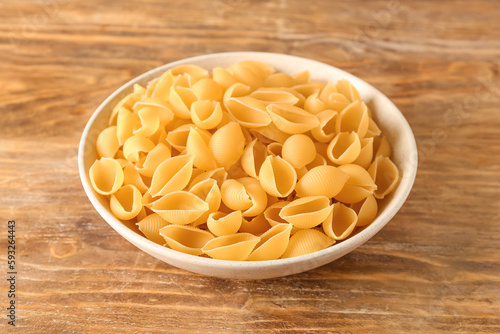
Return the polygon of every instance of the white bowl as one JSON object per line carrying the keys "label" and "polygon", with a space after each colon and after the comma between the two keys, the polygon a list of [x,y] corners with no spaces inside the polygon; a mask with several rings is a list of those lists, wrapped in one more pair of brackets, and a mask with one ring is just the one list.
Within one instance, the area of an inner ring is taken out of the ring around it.
{"label": "white bowl", "polygon": [[[260,279],[284,276],[302,272],[321,266],[337,259],[365,243],[386,225],[402,206],[411,190],[417,172],[417,147],[411,128],[400,111],[386,96],[364,81],[340,69],[312,60],[288,55],[257,52],[231,52],[198,56],[177,61],[157,68],[141,75],[125,84],[109,96],[97,109],[86,126],[81,139],[78,158],[81,181],[88,197],[95,208],[108,224],[127,240],[145,252],[173,266],[197,273],[218,277],[240,279]],[[111,214],[108,202],[104,197],[94,192],[90,184],[88,170],[97,157],[95,146],[96,139],[101,130],[108,126],[108,120],[113,106],[132,90],[133,84],[138,83],[144,85],[170,68],[185,64],[196,64],[209,70],[215,67],[226,67],[239,61],[248,59],[261,61],[273,66],[279,71],[292,74],[308,70],[314,80],[335,82],[345,77],[357,88],[362,98],[374,111],[375,117],[383,132],[388,137],[393,149],[393,160],[400,170],[402,178],[397,190],[381,203],[379,213],[374,222],[358,233],[346,240],[321,251],[293,258],[254,262],[217,260],[185,254],[159,245],[145,238],[134,225],[126,225]]]}

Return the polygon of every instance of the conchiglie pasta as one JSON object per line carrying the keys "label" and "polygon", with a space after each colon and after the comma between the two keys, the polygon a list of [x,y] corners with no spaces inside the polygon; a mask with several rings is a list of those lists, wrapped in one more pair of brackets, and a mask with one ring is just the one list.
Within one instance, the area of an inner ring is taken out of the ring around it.
{"label": "conchiglie pasta", "polygon": [[330,238],[323,233],[314,229],[308,229],[304,230],[301,230],[291,236],[287,248],[281,258],[288,258],[295,257],[308,254],[325,249],[335,243],[334,239]]}
{"label": "conchiglie pasta", "polygon": [[345,79],[335,82],[324,82],[313,79],[308,71],[293,74],[276,71],[271,65],[248,59],[225,68],[217,67],[210,71],[195,65],[181,65],[168,70],[143,86],[136,84],[112,109],[108,127],[101,128],[95,144],[98,158],[90,168],[88,176],[92,187],[102,200],[108,201],[111,213],[129,225],[135,223],[146,238],[164,247],[196,256],[225,260],[267,261],[303,255],[324,249],[341,240],[351,237],[376,219],[379,205],[387,200],[386,196],[395,190],[400,178],[399,171],[391,159],[391,148],[388,140],[375,121],[378,113],[369,109],[354,86]]}
{"label": "conchiglie pasta", "polygon": [[390,158],[379,155],[370,166],[368,169],[368,172],[375,183],[377,187],[374,193],[374,197],[378,199],[383,199],[387,195],[393,191],[396,187],[399,181],[399,171],[397,167],[390,159]]}
{"label": "conchiglie pasta", "polygon": [[165,242],[164,238],[160,234],[160,229],[170,224],[159,216],[157,213],[153,213],[138,221],[137,225],[140,231],[150,240],[158,244],[163,245]]}
{"label": "conchiglie pasta", "polygon": [[271,260],[278,259],[285,251],[288,245],[292,228],[292,224],[279,224],[274,226],[260,236],[260,241],[255,247],[254,251],[250,255],[247,260],[252,261],[258,261]]}
{"label": "conchiglie pasta", "polygon": [[95,191],[102,195],[109,195],[117,191],[122,186],[124,178],[124,174],[121,166],[117,160],[109,158],[101,158],[100,160],[96,160],[90,168],[89,173],[89,177],[92,185]]}
{"label": "conchiglie pasta", "polygon": [[118,218],[124,220],[130,220],[138,215],[142,208],[142,196],[139,190],[135,186],[131,185],[125,185],[112,194],[110,200],[110,208],[113,214]]}
{"label": "conchiglie pasta", "polygon": [[260,238],[249,233],[238,233],[230,235],[226,235],[212,239],[202,248],[202,252],[215,259],[241,261],[246,260],[256,245],[260,240]]}
{"label": "conchiglie pasta", "polygon": [[316,155],[316,149],[314,143],[311,138],[305,135],[300,134],[290,136],[283,144],[282,151],[282,157],[291,164],[294,168],[299,169],[303,167],[311,162],[315,159]]}
{"label": "conchiglie pasta", "polygon": [[338,194],[342,189],[350,176],[335,166],[324,165],[315,167],[308,171],[298,182],[296,188],[297,196],[303,197],[312,196],[324,196],[331,198]]}
{"label": "conchiglie pasta", "polygon": [[332,207],[328,198],[324,196],[309,196],[294,200],[282,208],[279,215],[286,221],[292,224],[292,225],[301,229],[306,229],[314,227],[322,223],[327,217],[331,211]]}
{"label": "conchiglie pasta", "polygon": [[176,191],[167,194],[155,202],[151,206],[151,210],[157,213],[165,220],[170,223],[180,225],[186,225],[191,223],[198,219],[202,214],[210,209],[209,204],[201,199],[197,196],[191,193],[183,191]]}
{"label": "conchiglie pasta", "polygon": [[200,255],[203,253],[202,249],[208,242],[214,238],[212,234],[207,231],[195,227],[179,225],[168,225],[160,229],[160,233],[170,248],[181,252],[193,255]]}

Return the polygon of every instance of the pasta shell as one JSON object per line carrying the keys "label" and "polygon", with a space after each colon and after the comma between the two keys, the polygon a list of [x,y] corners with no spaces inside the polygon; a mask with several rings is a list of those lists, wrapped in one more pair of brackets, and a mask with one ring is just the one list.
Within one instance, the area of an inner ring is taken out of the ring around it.
{"label": "pasta shell", "polygon": [[369,117],[366,104],[363,101],[356,100],[342,110],[337,118],[335,128],[337,132],[356,132],[360,138],[364,138],[367,132],[369,124]]}
{"label": "pasta shell", "polygon": [[215,238],[209,241],[202,249],[203,253],[204,253],[215,259],[227,260],[242,261],[246,259],[260,240],[260,238],[248,233],[236,233],[238,234],[227,235]]}
{"label": "pasta shell", "polygon": [[246,191],[250,198],[252,203],[251,207],[250,207],[243,212],[243,217],[252,217],[260,214],[266,209],[267,205],[267,195],[266,193],[257,180],[251,177],[244,177],[236,180],[244,185]]}
{"label": "pasta shell", "polygon": [[183,155],[179,156],[173,157],[166,160],[160,164],[154,173],[151,183],[150,192],[152,196],[162,196],[168,193],[184,189],[187,185],[191,177],[193,166],[193,158],[188,155]]}
{"label": "pasta shell", "polygon": [[89,172],[89,176],[93,189],[98,193],[104,195],[109,195],[117,191],[122,186],[124,178],[124,174],[122,168],[117,160],[109,158],[102,158],[95,161],[93,165],[90,168]]}
{"label": "pasta shell", "polygon": [[147,217],[149,213],[146,211],[146,207],[143,206],[140,211],[138,215],[137,214],[136,219],[138,222]]}
{"label": "pasta shell", "polygon": [[[201,133],[201,130],[194,127],[193,126],[190,130],[186,144],[187,153],[193,157],[193,165],[198,168],[204,170],[214,170],[217,166],[215,160],[208,146],[209,140],[204,140]],[[209,138],[212,136],[208,133],[207,136]]]}
{"label": "pasta shell", "polygon": [[314,93],[307,97],[304,104],[304,109],[310,113],[316,115],[322,111],[323,111],[328,108],[327,107],[326,103],[319,99],[318,97],[318,93]]}
{"label": "pasta shell", "polygon": [[209,204],[204,201],[197,196],[191,193],[183,191],[177,191],[166,194],[158,200],[152,203],[151,210],[157,213],[165,220],[173,224],[182,225],[186,225],[193,222],[209,209]]}
{"label": "pasta shell", "polygon": [[130,220],[138,215],[142,208],[142,196],[139,190],[135,186],[131,185],[125,185],[112,194],[110,200],[110,209],[114,216],[120,219],[125,220]]}
{"label": "pasta shell", "polygon": [[246,173],[254,178],[258,178],[259,173],[261,167],[267,156],[267,147],[255,138],[251,143],[247,145],[242,154],[241,159],[241,166]]}
{"label": "pasta shell", "polygon": [[219,67],[215,67],[212,71],[212,76],[214,81],[221,86],[223,90],[226,90],[231,86],[237,83],[237,81],[232,74],[229,73],[226,69]]}
{"label": "pasta shell", "polygon": [[333,93],[338,93],[338,92],[334,85],[330,82],[328,82],[323,88],[318,95],[318,98],[323,101],[326,102]]}
{"label": "pasta shell", "polygon": [[344,186],[350,176],[336,167],[327,165],[315,167],[310,170],[299,180],[295,189],[298,197],[317,196],[323,196],[331,198],[338,194]]}
{"label": "pasta shell", "polygon": [[327,149],[327,154],[329,159],[334,163],[340,165],[349,164],[356,160],[360,154],[361,148],[360,138],[356,132],[339,132],[330,143]]}
{"label": "pasta shell", "polygon": [[149,215],[142,219],[136,224],[141,232],[150,240],[158,244],[162,245],[165,243],[165,239],[160,235],[160,229],[170,224],[162,218],[158,214],[154,213]]}
{"label": "pasta shell", "polygon": [[346,108],[351,102],[351,101],[342,94],[340,93],[331,93],[328,97],[328,98],[324,100],[329,110],[330,109],[335,110],[335,111],[340,112]]}
{"label": "pasta shell", "polygon": [[188,65],[180,65],[175,67],[171,69],[173,75],[175,75],[188,74],[192,80],[193,84],[194,83],[200,80],[209,76],[209,72],[206,70],[196,65],[186,64]]}
{"label": "pasta shell", "polygon": [[327,162],[324,156],[318,153],[317,152],[315,159],[310,163],[306,165],[306,167],[308,171],[314,168],[314,167],[323,166],[327,165]]}
{"label": "pasta shell", "polygon": [[219,84],[212,79],[208,78],[203,78],[195,83],[192,87],[193,91],[196,95],[199,100],[207,100],[218,101],[222,99],[223,93],[222,89]]}
{"label": "pasta shell", "polygon": [[116,132],[118,140],[120,145],[123,145],[127,139],[133,135],[133,129],[140,123],[140,119],[138,115],[134,113],[127,109],[123,108],[119,110],[117,117],[117,127]]}
{"label": "pasta shell", "polygon": [[338,240],[343,240],[349,236],[352,232],[356,226],[358,218],[355,211],[341,203],[334,203],[332,211],[322,225],[324,233],[331,238]]}
{"label": "pasta shell", "polygon": [[376,152],[374,156],[375,157],[382,156],[386,157],[390,157],[392,153],[392,150],[390,145],[386,137],[382,136],[383,137],[376,137],[374,140],[374,152]]}
{"label": "pasta shell", "polygon": [[370,118],[367,132],[366,137],[376,137],[380,135],[381,134],[381,130],[380,129],[376,123],[372,118]]}
{"label": "pasta shell", "polygon": [[166,101],[168,100],[169,94],[171,88],[174,84],[177,78],[173,75],[171,70],[168,70],[161,75],[156,81],[155,83],[151,82],[148,84],[148,88],[146,92],[146,96],[151,98],[160,99]]}
{"label": "pasta shell", "polygon": [[212,129],[218,126],[222,119],[223,115],[221,107],[218,102],[204,100],[202,101],[195,101],[191,106],[191,117],[193,121],[199,128],[206,129]]}
{"label": "pasta shell", "polygon": [[308,229],[304,230],[301,230],[291,236],[287,248],[281,258],[288,258],[295,257],[308,254],[325,249],[329,247],[335,243],[334,239],[330,238],[323,233],[317,230],[313,229]]}
{"label": "pasta shell", "polygon": [[379,155],[370,166],[368,169],[368,172],[375,183],[377,187],[373,194],[375,198],[379,199],[383,199],[385,196],[394,191],[399,181],[399,171],[397,167],[390,159],[390,158]]}
{"label": "pasta shell", "polygon": [[335,126],[337,119],[338,113],[334,110],[328,109],[320,112],[316,115],[319,121],[319,125],[311,130],[311,134],[317,141],[322,142],[330,142],[334,137],[336,133]]}
{"label": "pasta shell", "polygon": [[292,77],[293,81],[294,79],[295,85],[299,85],[304,84],[310,82],[310,72],[306,70],[307,71],[300,72],[293,75]]}
{"label": "pasta shell", "polygon": [[178,117],[184,119],[190,119],[191,115],[190,110],[192,103],[198,100],[198,98],[192,89],[184,87],[177,86],[171,88],[169,96],[169,103],[171,104],[173,113]]}
{"label": "pasta shell", "polygon": [[195,221],[193,223],[194,227],[200,225],[206,222],[210,214],[219,210],[221,203],[221,193],[216,180],[212,179],[207,179],[196,184],[191,188],[189,192],[197,196],[204,201],[209,204],[209,209],[204,213]]}
{"label": "pasta shell", "polygon": [[141,95],[133,93],[127,95],[121,100],[116,104],[112,111],[109,122],[109,125],[115,125],[117,121],[117,116],[120,110],[123,109],[127,109],[128,111],[132,111],[132,109],[135,103],[141,99]]}
{"label": "pasta shell", "polygon": [[202,249],[208,242],[214,238],[212,234],[208,232],[195,227],[178,225],[167,225],[161,229],[159,233],[163,237],[170,248],[181,252],[197,256],[203,254]]}
{"label": "pasta shell", "polygon": [[97,152],[100,157],[113,158],[118,150],[119,150],[120,146],[117,135],[117,126],[112,126],[105,129],[99,134],[97,138],[96,145]]}
{"label": "pasta shell", "polygon": [[244,149],[245,143],[245,138],[238,123],[234,122],[230,122],[215,132],[209,142],[209,147],[213,155],[218,166],[223,167],[227,170],[239,160]]}
{"label": "pasta shell", "polygon": [[186,148],[187,142],[188,137],[191,129],[194,125],[190,123],[188,124],[184,124],[169,132],[166,138],[166,141],[174,148],[178,151],[181,152]]}
{"label": "pasta shell", "polygon": [[311,162],[315,159],[316,155],[316,149],[314,143],[311,138],[305,135],[300,134],[290,136],[283,144],[282,151],[282,157],[291,164],[294,168],[299,169],[303,167]]}
{"label": "pasta shell", "polygon": [[277,259],[282,256],[286,249],[288,245],[292,228],[292,224],[279,224],[274,226],[259,237],[261,238],[259,242],[255,247],[254,251],[250,255],[247,260],[252,261],[257,261],[272,260]]}
{"label": "pasta shell", "polygon": [[226,108],[231,115],[243,126],[249,128],[253,128],[265,126],[271,123],[271,118],[266,111],[266,105],[260,101],[252,97],[248,96],[239,97],[238,98],[232,97],[224,101]]}
{"label": "pasta shell", "polygon": [[137,102],[134,106],[134,111],[138,111],[143,108],[146,107],[153,109],[155,109],[158,114],[160,123],[162,124],[166,124],[172,121],[174,117],[174,115],[170,108],[169,104],[164,100],[156,98],[144,98]]}
{"label": "pasta shell", "polygon": [[364,168],[367,169],[371,162],[373,158],[373,138],[364,138],[360,140],[361,148],[359,156],[351,163],[359,165]]}
{"label": "pasta shell", "polygon": [[136,167],[139,173],[147,177],[152,177],[155,171],[160,164],[171,157],[171,151],[164,143],[160,143],[154,147],[147,155],[144,159],[137,162]]}
{"label": "pasta shell", "polygon": [[293,201],[282,208],[279,215],[286,221],[296,227],[303,229],[311,228],[320,224],[325,220],[332,210],[332,207],[328,198],[324,196],[309,196],[307,197],[300,198]]}
{"label": "pasta shell", "polygon": [[266,87],[290,87],[296,84],[293,78],[289,75],[285,73],[274,73],[267,77],[264,83],[265,88]]}
{"label": "pasta shell", "polygon": [[137,113],[140,119],[140,127],[134,128],[133,133],[135,135],[141,135],[147,137],[155,133],[158,129],[160,125],[160,116],[156,108],[148,107],[141,107]]}
{"label": "pasta shell", "polygon": [[233,210],[239,210],[243,211],[248,209],[253,205],[252,200],[250,196],[247,192],[244,185],[238,181],[234,179],[227,179],[223,184],[221,188],[221,194],[223,203],[229,208]]}
{"label": "pasta shell", "polygon": [[243,218],[241,226],[238,232],[246,233],[250,233],[258,236],[267,231],[271,226],[265,217],[263,213],[261,213],[249,221],[244,220]]}
{"label": "pasta shell", "polygon": [[349,81],[345,79],[340,79],[336,84],[336,88],[338,92],[342,94],[346,97],[351,101],[353,102],[356,100],[361,100],[361,98],[357,90],[356,89]]}
{"label": "pasta shell", "polygon": [[123,152],[126,159],[132,162],[137,162],[140,158],[139,153],[142,152],[147,153],[153,149],[155,145],[151,140],[141,135],[133,135],[126,140],[123,146]]}
{"label": "pasta shell", "polygon": [[265,78],[274,72],[269,65],[261,63],[254,61],[242,61],[231,66],[228,70],[232,72],[234,77],[240,82],[252,87],[252,89],[256,89],[263,86]]}
{"label": "pasta shell", "polygon": [[282,157],[282,154],[283,144],[275,142],[267,145],[267,153],[272,155],[274,156],[278,156]]}
{"label": "pasta shell", "polygon": [[359,202],[361,201],[373,193],[377,188],[369,173],[365,169],[360,166],[353,164],[348,164],[337,167],[341,170],[349,175],[349,178],[344,186],[340,192],[333,197],[337,200],[344,203],[350,203],[348,204]]}
{"label": "pasta shell", "polygon": [[291,134],[299,134],[311,130],[319,125],[319,121],[317,117],[298,107],[280,104],[271,104],[266,107],[273,122],[277,128],[286,133]]}
{"label": "pasta shell", "polygon": [[241,211],[233,211],[232,213],[226,214],[222,212],[215,212],[210,214],[207,221],[207,226],[211,233],[216,236],[220,236],[233,234],[237,233],[242,223],[243,218]]}
{"label": "pasta shell", "polygon": [[250,94],[250,97],[254,98],[267,104],[274,103],[284,103],[294,105],[301,101],[305,101],[305,98],[303,96],[291,89],[287,89],[283,87],[278,88],[260,88]]}
{"label": "pasta shell", "polygon": [[310,81],[306,83],[293,86],[292,88],[304,96],[307,97],[313,94],[318,93],[327,85],[323,82],[315,81]]}
{"label": "pasta shell", "polygon": [[280,216],[281,209],[290,203],[289,201],[279,201],[269,206],[264,212],[264,216],[271,226],[275,226],[279,224],[288,224],[288,222],[282,218]]}
{"label": "pasta shell", "polygon": [[365,226],[369,224],[374,221],[378,212],[378,205],[377,201],[373,195],[369,195],[368,197],[360,202],[355,203],[351,204],[351,208],[357,213],[358,219],[356,226],[361,226],[359,227]]}
{"label": "pasta shell", "polygon": [[297,180],[297,175],[295,170],[292,165],[280,157],[276,156],[268,156],[262,165],[259,174],[259,180],[262,187],[268,194],[277,197],[286,197],[294,190]]}
{"label": "pasta shell", "polygon": [[269,125],[262,127],[251,129],[251,133],[260,141],[266,144],[277,142],[283,144],[290,135],[278,129],[274,123],[270,123]]}
{"label": "pasta shell", "polygon": [[226,181],[228,175],[224,168],[217,168],[213,170],[200,173],[200,174],[192,179],[189,185],[190,190],[195,184],[196,184],[202,181],[210,178],[216,180],[219,188],[221,188],[223,183]]}
{"label": "pasta shell", "polygon": [[148,187],[144,182],[140,174],[137,170],[132,163],[128,162],[123,168],[124,178],[123,184],[126,185],[130,184],[133,185],[143,194],[148,190]]}

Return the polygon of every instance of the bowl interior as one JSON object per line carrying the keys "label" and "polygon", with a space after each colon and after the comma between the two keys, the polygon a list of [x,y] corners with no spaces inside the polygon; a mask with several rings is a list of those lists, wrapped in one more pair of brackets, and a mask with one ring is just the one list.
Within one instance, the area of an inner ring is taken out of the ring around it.
{"label": "bowl interior", "polygon": [[[313,60],[281,54],[254,52],[232,52],[193,57],[167,64],[146,73],[130,81],[111,94],[98,108],[89,121],[82,135],[79,151],[79,170],[83,186],[92,204],[110,226],[130,242],[151,255],[174,266],[202,274],[228,278],[257,279],[284,276],[312,269],[332,261],[348,253],[368,240],[380,230],[398,211],[408,196],[416,176],[417,164],[417,150],[413,133],[405,118],[394,104],[378,90],[362,80],[340,69]],[[132,86],[136,83],[144,86],[151,80],[157,77],[170,68],[184,64],[194,64],[210,70],[215,67],[227,67],[239,61],[248,59],[262,61],[275,67],[279,71],[292,74],[308,70],[313,80],[337,82],[336,81],[344,78],[350,81],[358,90],[362,98],[373,110],[375,119],[392,146],[393,154],[391,158],[400,170],[401,178],[400,184],[394,193],[384,199],[380,205],[378,215],[374,222],[355,235],[322,251],[294,258],[255,262],[227,261],[204,258],[181,253],[156,244],[144,237],[134,224],[120,221],[110,213],[108,199],[94,192],[90,184],[88,172],[97,157],[95,146],[97,137],[102,130],[107,127],[110,114],[115,104],[132,90]]]}

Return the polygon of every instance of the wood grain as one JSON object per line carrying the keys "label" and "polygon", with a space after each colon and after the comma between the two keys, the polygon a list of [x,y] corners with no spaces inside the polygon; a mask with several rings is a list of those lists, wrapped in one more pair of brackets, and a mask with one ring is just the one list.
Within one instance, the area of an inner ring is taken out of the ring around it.
{"label": "wood grain", "polygon": [[[18,263],[17,328],[9,326],[2,310],[0,331],[27,333],[236,333],[453,333],[500,333],[500,134],[500,38],[499,1],[464,1],[383,0],[379,1],[266,1],[232,0],[165,2],[152,0],[138,1],[13,0],[0,2],[0,167],[1,269],[6,272],[7,219],[17,221]],[[206,53],[243,50],[278,52],[307,57],[342,68],[367,81],[391,98],[405,115],[414,130],[420,149],[419,173],[413,190],[405,206],[385,229],[359,249],[333,263],[299,275],[263,281],[224,280],[192,274],[153,259],[124,240],[102,220],[86,198],[77,173],[77,145],[84,126],[101,101],[124,82],[152,68],[174,60]],[[7,285],[3,281],[0,300],[3,311],[7,305]]]}

